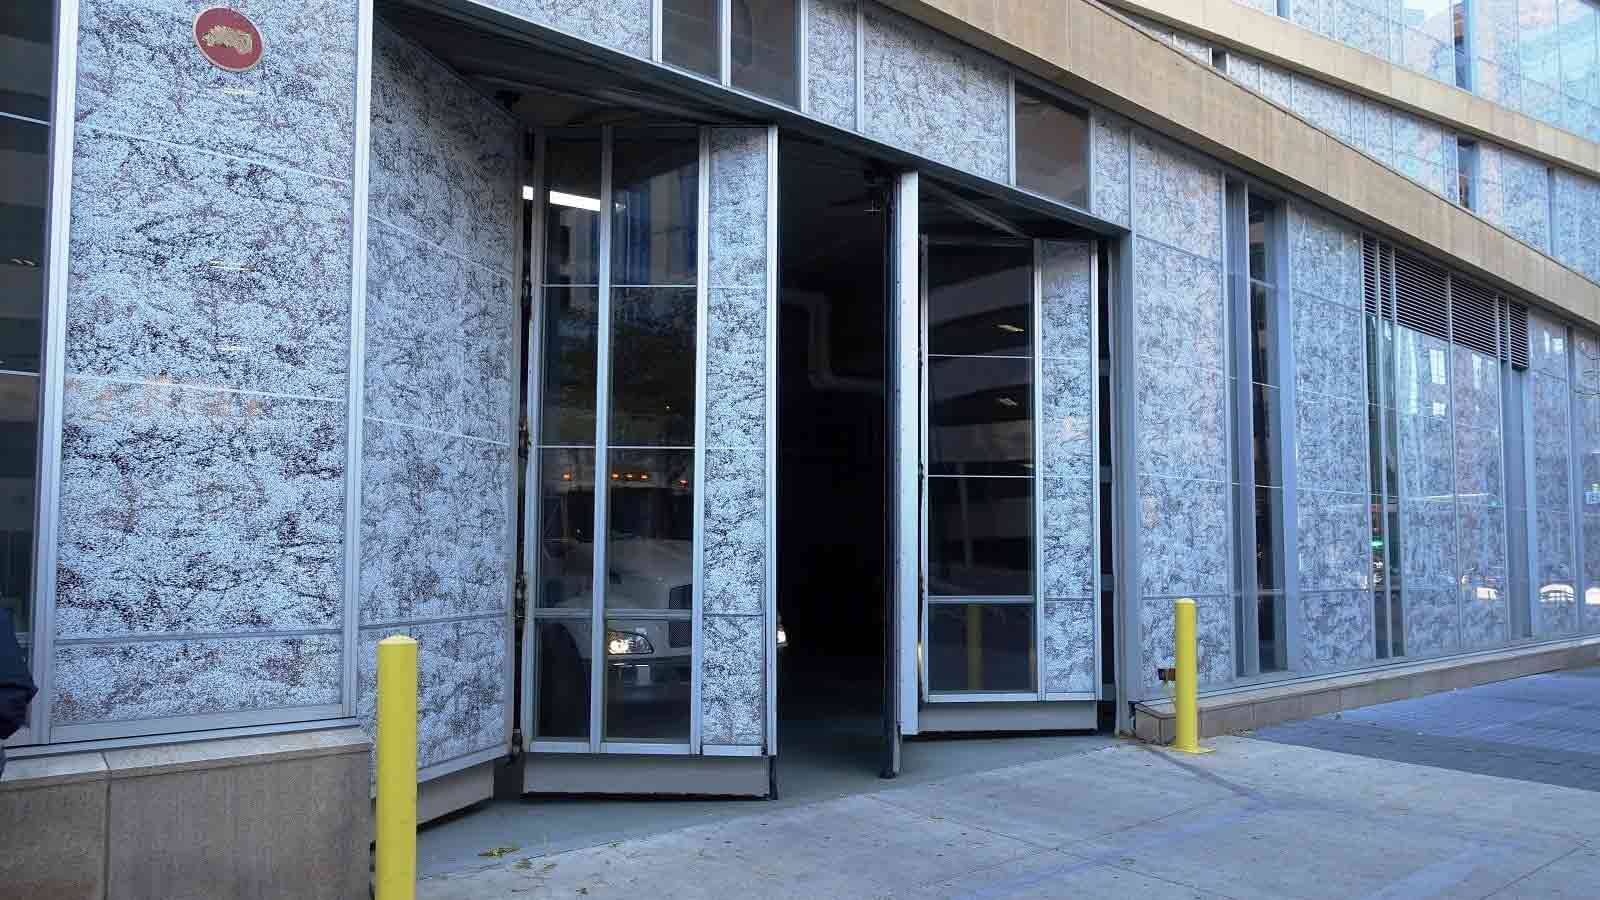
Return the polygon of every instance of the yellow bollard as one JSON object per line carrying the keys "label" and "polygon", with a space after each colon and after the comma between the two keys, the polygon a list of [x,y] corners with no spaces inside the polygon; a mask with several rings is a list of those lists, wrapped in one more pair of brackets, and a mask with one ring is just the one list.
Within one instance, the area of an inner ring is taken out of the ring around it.
{"label": "yellow bollard", "polygon": [[1182,597],[1174,602],[1175,714],[1175,737],[1172,749],[1182,752],[1198,754],[1212,752],[1207,748],[1201,747],[1198,740],[1196,612],[1195,600]]}
{"label": "yellow bollard", "polygon": [[414,900],[416,867],[418,644],[413,638],[392,635],[378,643],[377,777],[375,889],[376,900]]}

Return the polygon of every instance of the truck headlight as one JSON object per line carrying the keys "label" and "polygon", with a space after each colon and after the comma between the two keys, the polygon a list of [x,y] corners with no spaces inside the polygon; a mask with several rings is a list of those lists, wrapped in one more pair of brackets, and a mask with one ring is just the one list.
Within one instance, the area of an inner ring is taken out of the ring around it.
{"label": "truck headlight", "polygon": [[642,634],[612,629],[607,630],[607,650],[609,656],[645,655],[654,653],[653,644]]}

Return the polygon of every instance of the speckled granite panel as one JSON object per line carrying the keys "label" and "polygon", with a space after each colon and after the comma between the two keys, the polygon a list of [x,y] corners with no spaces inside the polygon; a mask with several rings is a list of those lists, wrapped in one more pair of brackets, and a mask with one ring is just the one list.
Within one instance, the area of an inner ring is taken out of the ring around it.
{"label": "speckled granite panel", "polygon": [[1311,79],[1297,76],[1292,85],[1291,102],[1293,111],[1320,129],[1350,143],[1355,143],[1355,130],[1352,120],[1349,95],[1345,92]]}
{"label": "speckled granite panel", "polygon": [[1574,543],[1572,513],[1563,509],[1536,512],[1535,559],[1535,583],[1542,595],[1571,594],[1575,576],[1573,560]]}
{"label": "speckled granite panel", "polygon": [[1139,477],[1139,527],[1140,594],[1145,595],[1183,595],[1205,593],[1222,593],[1229,590],[1229,510],[1228,487],[1225,483],[1147,476]]}
{"label": "speckled granite panel", "polygon": [[374,221],[369,229],[365,343],[365,415],[452,432],[462,416],[461,357],[452,350],[458,347],[459,316],[456,306],[466,264],[431,244]]}
{"label": "speckled granite panel", "polygon": [[1504,508],[1480,503],[1463,501],[1457,504],[1456,532],[1458,543],[1458,572],[1463,583],[1497,584],[1505,580],[1507,565],[1506,526],[1506,512]]}
{"label": "speckled granite panel", "polygon": [[1041,310],[1042,328],[1040,340],[1040,356],[1081,360],[1087,365],[1097,352],[1091,343],[1091,322],[1094,314],[1093,279],[1094,256],[1091,244],[1083,242],[1063,242],[1047,241],[1042,243],[1041,262]]}
{"label": "speckled granite panel", "polygon": [[1509,639],[1509,604],[1504,577],[1491,580],[1483,579],[1468,580],[1461,588],[1462,645],[1466,650],[1504,645]]}
{"label": "speckled granite panel", "polygon": [[1400,413],[1429,416],[1448,419],[1451,394],[1451,345],[1443,340],[1398,325],[1395,330],[1396,337],[1395,390]]}
{"label": "speckled granite panel", "polygon": [[1094,692],[1097,688],[1098,668],[1096,664],[1095,600],[1047,600],[1043,603],[1042,622],[1043,643],[1042,652],[1044,690],[1048,692]]}
{"label": "speckled granite panel", "polygon": [[711,745],[761,745],[764,740],[765,705],[765,630],[762,616],[705,615],[702,626],[703,652],[701,693],[701,735],[703,743]]}
{"label": "speckled granite panel", "polygon": [[1393,128],[1395,115],[1393,109],[1383,103],[1357,98],[1361,119],[1359,148],[1385,165],[1393,168],[1395,164],[1395,154]]}
{"label": "speckled granite panel", "polygon": [[1459,606],[1459,593],[1456,588],[1430,589],[1406,587],[1404,593],[1405,633],[1405,647],[1408,656],[1427,656],[1454,652],[1461,649],[1461,610]]}
{"label": "speckled granite panel", "polygon": [[342,399],[347,387],[351,269],[349,184],[291,171],[84,129],[75,142],[66,364],[69,372]]}
{"label": "speckled granite panel", "polygon": [[1220,265],[1142,238],[1135,241],[1134,281],[1136,342],[1138,353],[1164,362],[1218,368],[1222,366],[1222,286]]}
{"label": "speckled granite panel", "polygon": [[1584,576],[1582,626],[1585,631],[1600,630],[1600,513],[1586,512],[1581,517],[1580,525],[1584,551]]}
{"label": "speckled granite panel", "polygon": [[1248,88],[1259,92],[1261,88],[1262,65],[1260,61],[1241,53],[1231,52],[1227,56],[1225,72],[1229,77]]}
{"label": "speckled granite panel", "polygon": [[1366,588],[1371,577],[1370,524],[1370,504],[1366,495],[1304,490],[1297,490],[1297,551],[1300,585],[1304,590],[1333,590]]}
{"label": "speckled granite panel", "polygon": [[355,129],[357,5],[344,0],[293,0],[245,5],[267,44],[259,63],[247,72],[229,72],[210,64],[194,47],[193,16],[207,4],[164,0],[86,0],[79,7],[78,67],[76,121],[81,128],[113,130],[176,142],[249,160],[346,180],[352,177]]}
{"label": "speckled granite panel", "polygon": [[1455,504],[1448,500],[1402,500],[1400,507],[1400,531],[1401,571],[1407,588],[1452,588],[1457,583],[1456,524]]}
{"label": "speckled granite panel", "polygon": [[1375,653],[1372,596],[1368,591],[1306,591],[1300,598],[1300,637],[1303,666],[1306,671],[1325,671],[1351,667],[1373,661]]}
{"label": "speckled granite panel", "polygon": [[1327,0],[1325,25],[1329,36],[1357,49],[1383,59],[1389,59],[1391,35],[1390,21],[1375,11],[1373,2],[1352,2],[1348,0]]}
{"label": "speckled granite panel", "polygon": [[1453,350],[1453,370],[1454,412],[1457,425],[1482,429],[1498,430],[1501,422],[1500,367],[1495,359],[1457,345]]}
{"label": "speckled granite panel", "polygon": [[1275,65],[1263,62],[1261,66],[1261,93],[1274,103],[1286,109],[1292,108],[1293,75],[1288,71]]}
{"label": "speckled granite panel", "polygon": [[1398,452],[1400,491],[1402,496],[1415,499],[1436,498],[1447,498],[1454,493],[1456,483],[1452,463],[1453,432],[1447,419],[1428,416],[1399,414],[1395,432],[1399,442]]}
{"label": "speckled granite panel", "polygon": [[[1565,325],[1530,310],[1528,317],[1528,330],[1530,367],[1540,373],[1546,373],[1564,381],[1568,374],[1568,345]],[[1535,378],[1534,382],[1536,389],[1542,380]]]}
{"label": "speckled granite panel", "polygon": [[1040,360],[1040,390],[1042,397],[1037,423],[1040,439],[1040,474],[1064,477],[1087,477],[1091,475],[1094,432],[1091,387],[1092,374],[1088,362],[1054,358]]}
{"label": "speckled granite panel", "polygon": [[806,0],[809,4],[807,17],[808,39],[808,110],[812,116],[839,127],[854,130],[856,125],[856,4],[853,0]]}
{"label": "speckled granite panel", "polygon": [[1486,61],[1502,67],[1511,67],[1519,71],[1519,49],[1518,8],[1520,0],[1475,0],[1469,23],[1471,30],[1471,45],[1480,63]]}
{"label": "speckled granite panel", "polygon": [[376,661],[378,640],[397,634],[411,637],[419,642],[418,766],[430,766],[481,750],[502,746],[508,741],[507,724],[511,694],[508,658],[509,637],[503,616],[452,622],[368,629],[360,631],[357,714],[369,735],[373,735],[376,712]]}
{"label": "speckled granite panel", "polygon": [[705,451],[704,594],[703,606],[706,613],[759,615],[764,612],[767,558],[766,543],[767,508],[764,475],[764,452],[759,450],[712,450]]}
{"label": "speckled granite panel", "polygon": [[1289,226],[1291,253],[1292,283],[1297,292],[1357,309],[1363,305],[1363,273],[1360,236],[1358,232],[1328,217],[1296,205],[1291,207]]}
{"label": "speckled granite panel", "polygon": [[1593,280],[1600,280],[1600,181],[1557,167],[1553,170],[1552,191],[1551,253],[1554,257]]}
{"label": "speckled granite panel", "polygon": [[451,468],[451,493],[457,532],[452,548],[457,608],[463,611],[491,611],[504,609],[510,597],[514,566],[515,532],[512,523],[515,499],[510,487],[516,451],[508,445],[467,438],[461,440]]}
{"label": "speckled granite panel", "polygon": [[1303,488],[1357,493],[1368,489],[1368,422],[1366,405],[1359,401],[1343,400],[1304,392],[1297,397],[1294,411],[1295,425],[1296,485]]}
{"label": "speckled granite panel", "polygon": [[1316,394],[1347,400],[1363,400],[1366,395],[1365,370],[1365,341],[1362,313],[1358,310],[1323,301],[1307,295],[1296,294],[1292,301],[1291,341],[1294,354],[1294,376],[1297,389],[1301,394]]}
{"label": "speckled granite panel", "polygon": [[342,663],[340,635],[310,635],[302,637],[211,639],[58,645],[54,652],[52,722],[59,726],[336,704],[341,700]]}
{"label": "speckled granite panel", "polygon": [[1504,496],[1501,461],[1502,449],[1499,432],[1460,426],[1455,431],[1455,457],[1456,491],[1459,498],[1480,502],[1499,502]]}
{"label": "speckled granite panel", "polygon": [[887,10],[868,5],[865,9],[862,132],[885,143],[995,181],[1007,181],[1009,162],[1009,83],[1005,70],[981,54]]}
{"label": "speckled granite panel", "polygon": [[459,345],[461,349],[459,431],[466,435],[505,444],[511,443],[513,428],[514,381],[518,366],[514,328],[520,317],[513,281],[480,265],[461,265],[458,283]]}
{"label": "speckled granite panel", "polygon": [[450,69],[410,42],[382,28],[376,31],[373,81],[370,209],[373,217],[426,239],[451,252],[510,276],[514,273],[520,213],[517,171],[521,128],[508,114],[468,85]]}
{"label": "speckled granite panel", "polygon": [[1181,366],[1149,357],[1141,357],[1136,364],[1137,465],[1140,473],[1223,480],[1228,476],[1227,428],[1223,402],[1228,379],[1215,369]]}
{"label": "speckled granite panel", "polygon": [[1096,116],[1093,131],[1093,159],[1092,208],[1096,215],[1120,225],[1130,225],[1130,185],[1131,173],[1130,150],[1130,129],[1119,123]]}
{"label": "speckled granite panel", "polygon": [[[1233,614],[1234,604],[1232,598],[1225,596],[1196,596],[1196,634],[1198,678],[1201,689],[1224,686],[1234,678]],[[1173,665],[1173,599],[1160,597],[1146,597],[1142,599],[1140,614],[1140,635],[1146,698],[1166,696],[1157,676],[1156,669]]]}
{"label": "speckled granite panel", "polygon": [[1093,597],[1095,566],[1093,541],[1096,530],[1092,504],[1093,482],[1087,478],[1041,478],[1039,486],[1043,508],[1043,532],[1040,537],[1040,562],[1043,593],[1047,597]]}
{"label": "speckled granite panel", "polygon": [[64,398],[56,626],[58,638],[187,632],[249,631],[334,627],[341,621],[345,444],[343,405],[330,402],[68,378]]}
{"label": "speckled granite panel", "polygon": [[440,618],[467,612],[459,607],[452,549],[462,525],[455,520],[451,478],[455,455],[461,451],[462,439],[449,434],[370,419],[363,424],[362,468],[360,619],[364,624],[426,618]]}
{"label": "speckled granite panel", "polygon": [[1133,209],[1134,229],[1137,234],[1209,260],[1220,260],[1222,249],[1222,180],[1219,171],[1162,144],[1157,144],[1141,131],[1134,136]]}
{"label": "speckled granite panel", "polygon": [[1572,481],[1570,448],[1563,442],[1541,441],[1535,444],[1533,453],[1534,499],[1536,508],[1542,511],[1561,511],[1570,510],[1572,506],[1571,490]]}
{"label": "speckled granite panel", "polygon": [[1548,252],[1550,245],[1550,205],[1548,169],[1545,163],[1527,156],[1509,151],[1501,151],[1501,180],[1502,219],[1496,222],[1518,239],[1536,248]]}
{"label": "speckled granite panel", "polygon": [[766,285],[768,201],[768,131],[763,128],[715,128],[710,131],[710,166],[708,212],[708,262],[707,283],[713,287],[743,287],[764,289]]}
{"label": "speckled granite panel", "polygon": [[706,442],[708,447],[756,448],[765,446],[767,317],[765,289],[735,289],[713,288],[709,290],[706,359]]}
{"label": "speckled granite panel", "polygon": [[651,51],[651,0],[480,0],[486,4],[530,21],[636,57],[649,58]]}

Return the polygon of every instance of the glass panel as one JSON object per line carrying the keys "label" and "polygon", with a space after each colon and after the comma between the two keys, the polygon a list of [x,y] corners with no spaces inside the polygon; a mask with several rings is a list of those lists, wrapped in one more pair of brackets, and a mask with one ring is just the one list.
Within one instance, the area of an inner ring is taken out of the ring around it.
{"label": "glass panel", "polygon": [[793,106],[798,105],[798,20],[796,0],[731,0],[731,81],[735,87]]}
{"label": "glass panel", "polygon": [[0,609],[11,610],[18,631],[25,634],[31,629],[31,584],[34,517],[38,378],[24,375],[0,375],[0,551]]}
{"label": "glass panel", "polygon": [[595,288],[546,288],[544,292],[543,377],[539,441],[544,444],[594,445],[595,439],[596,377],[598,294]]}
{"label": "glass panel", "polygon": [[608,443],[614,446],[688,446],[694,443],[695,409],[695,357],[696,289],[690,288],[622,288],[614,291],[611,312],[612,330],[611,397]]}
{"label": "glass panel", "polygon": [[538,526],[539,530],[537,571],[539,580],[535,604],[543,608],[588,608],[592,601],[594,541],[594,450],[543,450],[539,455],[541,489]]}
{"label": "glass panel", "polygon": [[0,116],[0,369],[18,372],[39,372],[41,345],[41,322],[45,289],[44,277],[49,130],[47,126]]}
{"label": "glass panel", "polygon": [[613,177],[612,272],[614,285],[692,285],[696,283],[697,253],[699,142],[693,129],[662,129],[650,134],[617,134],[613,147]]}
{"label": "glass panel", "polygon": [[927,252],[929,355],[998,355],[1031,356],[1032,342],[1033,259],[1030,245],[946,245],[931,245]]}
{"label": "glass panel", "polygon": [[1387,600],[1387,590],[1381,590],[1373,593],[1373,603],[1375,630],[1375,654],[1377,659],[1386,659],[1389,655]]}
{"label": "glass panel", "polygon": [[610,741],[683,742],[689,739],[690,695],[692,664],[692,642],[673,639],[672,621],[647,619],[608,619],[603,646],[606,654],[604,739]]}
{"label": "glass panel", "polygon": [[1254,481],[1256,485],[1282,487],[1281,464],[1278,443],[1280,439],[1281,409],[1279,389],[1260,385],[1252,385],[1252,398]]}
{"label": "glass panel", "polygon": [[1269,286],[1255,282],[1250,282],[1250,311],[1251,315],[1252,379],[1259,384],[1277,385],[1276,331],[1277,327],[1276,292]]}
{"label": "glass panel", "polygon": [[1284,569],[1279,538],[1279,523],[1283,521],[1283,493],[1281,488],[1257,487],[1255,493],[1255,561],[1257,576],[1257,587],[1264,591],[1285,589]]}
{"label": "glass panel", "polygon": [[601,187],[601,146],[598,139],[550,139],[546,145],[546,170],[547,190],[545,210],[546,245],[545,284],[598,285],[599,219]]}
{"label": "glass panel", "polygon": [[1267,282],[1272,281],[1270,261],[1268,257],[1271,202],[1254,194],[1248,196],[1248,241],[1249,277],[1254,281]]}
{"label": "glass panel", "polygon": [[605,605],[612,610],[687,610],[692,608],[693,560],[693,450],[624,450],[611,452],[608,476],[608,506]]}
{"label": "glass panel", "polygon": [[1284,600],[1283,595],[1263,595],[1257,599],[1257,630],[1259,671],[1263,673],[1281,671],[1287,668],[1286,662]]}
{"label": "glass panel", "polygon": [[935,596],[1020,596],[1033,594],[1032,525],[1032,478],[929,478],[929,581],[926,592]]}
{"label": "glass panel", "polygon": [[0,54],[5,60],[5,77],[0,80],[0,111],[42,120],[49,120],[52,89],[53,52],[53,26],[56,4],[42,0],[24,0],[5,4],[0,11],[0,46],[5,50]]}
{"label": "glass panel", "polygon": [[718,19],[719,0],[662,0],[662,57],[665,62],[716,79],[720,70],[720,49]]}
{"label": "glass panel", "polygon": [[935,692],[972,691],[997,692],[1026,692],[1035,690],[1034,611],[1032,604],[939,604],[930,605],[928,629],[930,689]]}
{"label": "glass panel", "polygon": [[1088,177],[1087,166],[1088,118],[1085,113],[1063,106],[1057,101],[1020,84],[1016,88],[1015,144],[1017,186],[1080,207],[1087,207]]}
{"label": "glass panel", "polygon": [[929,463],[932,474],[1031,474],[1031,360],[1004,358],[936,357],[929,359]]}
{"label": "glass panel", "polygon": [[548,740],[571,739],[587,739],[589,735],[590,665],[592,656],[591,625],[587,620],[544,620],[535,622],[537,665],[537,709],[534,738]]}

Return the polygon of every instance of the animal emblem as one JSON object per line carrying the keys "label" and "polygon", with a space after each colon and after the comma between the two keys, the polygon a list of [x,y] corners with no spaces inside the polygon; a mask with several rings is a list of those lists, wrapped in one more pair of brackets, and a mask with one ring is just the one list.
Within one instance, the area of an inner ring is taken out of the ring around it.
{"label": "animal emblem", "polygon": [[223,46],[231,49],[242,55],[249,56],[254,50],[254,39],[252,35],[245,31],[225,25],[214,25],[206,31],[202,38],[203,42],[210,47]]}

